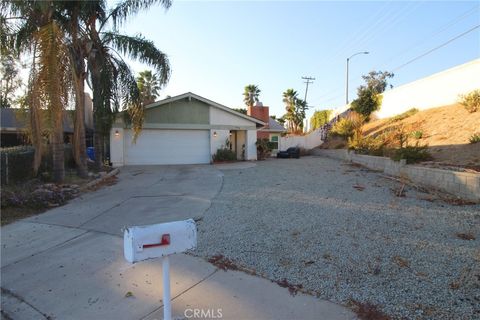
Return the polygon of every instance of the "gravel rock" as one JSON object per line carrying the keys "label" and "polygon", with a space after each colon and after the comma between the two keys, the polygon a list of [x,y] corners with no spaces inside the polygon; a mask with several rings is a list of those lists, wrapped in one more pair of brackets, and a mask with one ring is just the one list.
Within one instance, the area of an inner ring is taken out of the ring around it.
{"label": "gravel rock", "polygon": [[[299,159],[283,159],[258,162],[255,168],[224,171],[224,185],[199,225],[198,255],[208,257],[220,254],[240,265],[277,282],[285,279],[289,283],[302,285],[304,289],[315,293],[321,298],[344,304],[354,301],[374,305],[393,318],[439,318],[478,319],[480,315],[480,291],[478,287],[480,256],[480,205],[453,206],[440,201],[424,201],[425,195],[406,187],[404,197],[397,197],[394,192],[401,187],[398,183],[381,177],[374,172],[333,159],[318,157],[306,157]],[[476,240],[465,241],[455,235],[466,232],[476,235]]]}

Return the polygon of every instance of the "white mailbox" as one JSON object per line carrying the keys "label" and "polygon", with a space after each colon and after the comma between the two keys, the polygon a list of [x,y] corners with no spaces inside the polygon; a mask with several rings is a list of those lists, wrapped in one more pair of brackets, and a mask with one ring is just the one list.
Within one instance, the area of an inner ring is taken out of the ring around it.
{"label": "white mailbox", "polygon": [[197,244],[197,234],[195,221],[191,219],[145,226],[136,226],[124,228],[124,255],[127,261],[132,263],[148,259],[162,257],[163,298],[164,308],[164,320],[171,320],[170,275],[169,268],[170,270],[169,255],[186,251],[186,250],[195,249]]}
{"label": "white mailbox", "polygon": [[153,258],[162,257],[177,253],[185,252],[186,250],[195,249],[197,244],[197,236],[196,225],[193,219],[179,221],[143,226],[136,226],[125,228],[124,235],[124,254],[127,261],[131,262],[135,262]]}

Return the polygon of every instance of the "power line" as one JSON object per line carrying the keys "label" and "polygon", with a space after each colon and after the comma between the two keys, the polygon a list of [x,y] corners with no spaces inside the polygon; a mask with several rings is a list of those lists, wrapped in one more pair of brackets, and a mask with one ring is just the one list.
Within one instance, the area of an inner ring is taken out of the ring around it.
{"label": "power line", "polygon": [[460,15],[449,21],[449,22],[435,30],[431,33],[420,40],[416,42],[409,47],[405,48],[399,55],[394,55],[387,59],[379,65],[385,65],[389,62],[391,62],[394,58],[398,58],[403,56],[407,53],[412,51],[414,49],[425,43],[426,40],[430,40],[435,37],[454,26],[455,25],[465,19],[469,16],[478,11],[478,6],[474,6]]}
{"label": "power line", "polygon": [[454,41],[471,32],[479,28],[480,26],[480,25],[477,25],[472,28],[464,32],[436,47],[420,55],[401,65],[400,66],[393,69],[392,72],[395,72],[411,63],[445,46]]}

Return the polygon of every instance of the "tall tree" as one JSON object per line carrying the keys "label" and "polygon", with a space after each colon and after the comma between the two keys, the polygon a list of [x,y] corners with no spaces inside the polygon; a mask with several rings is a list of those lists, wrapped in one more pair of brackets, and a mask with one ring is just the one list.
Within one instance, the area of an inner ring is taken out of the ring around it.
{"label": "tall tree", "polygon": [[306,111],[308,108],[306,102],[302,99],[298,98],[298,93],[293,89],[287,89],[283,94],[283,101],[285,104],[286,113],[283,117],[285,121],[288,131],[292,133],[298,133],[302,132],[303,126],[303,121],[306,116]]}
{"label": "tall tree", "polygon": [[381,105],[382,99],[381,92],[382,94],[388,85],[388,79],[393,77],[395,75],[389,72],[383,71],[372,71],[368,74],[361,77],[365,80],[365,85],[361,85],[357,90],[357,98],[352,103],[352,110],[353,110],[365,116],[367,121],[371,113],[379,109]]}
{"label": "tall tree", "polygon": [[256,103],[254,102],[259,102],[259,96],[261,92],[257,85],[250,84],[246,86],[245,86],[243,95],[244,97],[244,101],[246,106],[252,106]]}
{"label": "tall tree", "polygon": [[[159,84],[163,85],[169,80],[170,68],[167,56],[156,47],[153,42],[147,40],[140,35],[130,36],[119,33],[118,28],[125,20],[143,9],[147,9],[157,2],[167,9],[172,5],[170,0],[126,0],[119,3],[106,16],[105,1],[99,1],[101,10],[97,10],[97,14],[88,19],[86,27],[89,39],[90,49],[88,55],[88,61],[89,75],[93,93],[93,101],[95,133],[96,158],[98,167],[103,163],[105,141],[109,136],[112,124],[118,111],[124,111],[133,130],[135,139],[142,128],[144,116],[141,95],[134,76],[133,72],[120,54],[149,65],[155,69]],[[111,25],[111,30],[105,30]]]}
{"label": "tall tree", "polygon": [[[380,94],[384,92],[388,85],[388,79],[393,78],[394,74],[387,71],[370,71],[367,75],[363,75],[362,77],[366,83],[366,87],[370,89],[377,94]],[[390,85],[390,89],[394,86]]]}
{"label": "tall tree", "polygon": [[283,118],[285,119],[285,123],[289,132],[294,132],[295,105],[296,99],[298,99],[298,94],[295,90],[291,89],[287,89],[283,94],[283,101],[285,105],[285,108],[286,112]]}
{"label": "tall tree", "polygon": [[310,119],[310,124],[312,131],[321,127],[325,124],[329,122],[329,119],[332,112],[332,110],[322,110],[318,111],[315,111],[311,118]]}
{"label": "tall tree", "polygon": [[2,42],[2,48],[10,46],[12,50],[16,48],[16,53],[26,51],[32,53],[32,61],[28,92],[28,99],[30,103],[30,114],[33,142],[35,149],[34,171],[38,170],[42,153],[41,124],[40,120],[41,112],[40,108],[45,107],[48,114],[48,123],[50,130],[50,140],[52,148],[53,162],[53,179],[57,182],[63,181],[64,175],[63,111],[68,101],[68,90],[70,86],[70,77],[69,64],[63,63],[68,60],[68,51],[65,42],[65,34],[57,20],[57,13],[61,2],[32,0],[30,1],[9,1],[2,4],[2,18],[7,13],[18,22],[8,29],[15,31],[8,35],[11,39],[5,38],[6,45]]}
{"label": "tall tree", "polygon": [[85,21],[90,17],[95,15],[99,5],[94,1],[63,1],[65,12],[63,21],[65,28],[69,33],[69,55],[72,72],[72,77],[75,96],[75,113],[73,143],[73,155],[77,168],[77,172],[80,177],[87,177],[87,162],[85,134],[85,83],[87,75],[86,62],[88,47],[87,36],[85,32]]}
{"label": "tall tree", "polygon": [[157,76],[153,74],[151,70],[146,70],[139,73],[139,77],[137,79],[137,83],[142,99],[143,104],[146,105],[153,103],[159,95],[159,93],[161,86]]}
{"label": "tall tree", "polygon": [[19,63],[12,53],[5,52],[5,54],[2,53],[0,59],[0,73],[1,77],[0,92],[0,107],[5,108],[11,107],[14,102],[15,98],[15,93],[20,87],[22,83],[19,73],[20,71],[18,67]]}

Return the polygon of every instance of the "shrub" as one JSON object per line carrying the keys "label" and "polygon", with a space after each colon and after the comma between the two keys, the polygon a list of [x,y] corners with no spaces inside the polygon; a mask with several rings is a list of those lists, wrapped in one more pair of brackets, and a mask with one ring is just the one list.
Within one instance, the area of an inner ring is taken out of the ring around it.
{"label": "shrub", "polygon": [[257,159],[259,160],[263,160],[270,156],[271,152],[273,149],[273,143],[271,142],[267,139],[258,139],[256,143],[257,149]]}
{"label": "shrub", "polygon": [[400,114],[393,117],[389,120],[389,123],[392,123],[400,121],[414,115],[415,114],[419,112],[420,111],[416,108],[412,108]]}
{"label": "shrub", "polygon": [[480,133],[474,133],[469,139],[469,141],[471,144],[478,143],[480,142]]}
{"label": "shrub", "polygon": [[365,120],[364,116],[356,112],[350,112],[346,117],[342,118],[335,123],[329,133],[333,136],[339,136],[344,138],[348,138],[353,136],[354,132],[360,130]]}
{"label": "shrub", "polygon": [[394,151],[393,155],[391,157],[393,160],[398,161],[404,158],[408,164],[413,163],[430,160],[433,159],[431,155],[428,151],[428,145],[419,145],[418,142],[413,146],[405,146],[398,149]]}
{"label": "shrub", "polygon": [[382,137],[377,137],[369,136],[363,137],[362,133],[358,129],[353,135],[353,136],[348,138],[348,148],[355,151],[357,153],[361,154],[365,154],[379,156],[383,155],[384,143]]}
{"label": "shrub", "polygon": [[418,140],[422,138],[423,136],[423,131],[420,131],[419,130],[411,132],[411,136]]}
{"label": "shrub", "polygon": [[325,124],[329,122],[330,116],[332,112],[332,110],[323,110],[319,111],[315,111],[313,115],[310,119],[310,124],[312,131],[321,127]]}
{"label": "shrub", "polygon": [[33,172],[34,148],[30,146],[16,146],[18,147],[3,148],[0,150],[1,158],[1,185],[5,184],[14,183],[32,178],[33,176]]}
{"label": "shrub", "polygon": [[351,105],[352,105],[352,110],[361,114],[367,119],[372,112],[376,111],[380,108],[382,100],[382,96],[372,89],[371,88],[361,87],[358,91],[358,98],[353,101]]}
{"label": "shrub", "polygon": [[227,148],[219,148],[213,156],[213,161],[233,161],[237,160],[237,158],[236,153],[231,150]]}
{"label": "shrub", "polygon": [[478,111],[480,111],[480,89],[477,89],[465,95],[460,95],[460,99],[459,103],[463,105],[468,112],[472,113]]}

